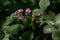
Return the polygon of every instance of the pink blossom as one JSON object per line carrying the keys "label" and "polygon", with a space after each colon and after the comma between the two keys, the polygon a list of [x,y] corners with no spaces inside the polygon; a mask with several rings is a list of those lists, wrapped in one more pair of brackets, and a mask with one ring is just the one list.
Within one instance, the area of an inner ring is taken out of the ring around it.
{"label": "pink blossom", "polygon": [[25,11],[27,13],[31,13],[31,11],[28,7]]}
{"label": "pink blossom", "polygon": [[23,11],[23,9],[21,9],[17,10],[18,13],[22,13]]}
{"label": "pink blossom", "polygon": [[20,16],[19,19],[23,21],[24,20],[24,16]]}
{"label": "pink blossom", "polygon": [[36,16],[40,16],[41,15],[39,11],[38,13],[37,11]]}

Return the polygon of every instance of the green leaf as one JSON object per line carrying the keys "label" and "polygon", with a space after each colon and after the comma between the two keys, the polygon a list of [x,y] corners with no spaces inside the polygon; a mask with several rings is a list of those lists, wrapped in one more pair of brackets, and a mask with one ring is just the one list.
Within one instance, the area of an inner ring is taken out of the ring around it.
{"label": "green leaf", "polygon": [[15,19],[17,18],[13,18],[13,14],[10,15],[12,16],[8,16],[2,25],[2,30],[3,30],[9,27],[8,25],[14,22],[15,21],[16,23]]}
{"label": "green leaf", "polygon": [[26,31],[28,32],[24,32],[22,36],[21,40],[32,40],[33,38],[33,32],[31,31]]}
{"label": "green leaf", "polygon": [[35,28],[35,24],[34,23],[30,23],[30,25],[28,26],[32,27],[33,30],[37,29]]}
{"label": "green leaf", "polygon": [[1,40],[9,40],[9,38],[10,34],[5,34],[4,38]]}
{"label": "green leaf", "polygon": [[43,32],[46,34],[51,33],[57,29],[53,28],[55,27],[51,25],[48,25],[44,27]]}
{"label": "green leaf", "polygon": [[18,32],[19,24],[16,24],[12,25],[6,29],[6,32],[9,34],[13,34]]}
{"label": "green leaf", "polygon": [[45,23],[47,23],[49,25],[55,25],[55,22],[54,21],[46,20]]}
{"label": "green leaf", "polygon": [[4,37],[5,38],[1,40],[9,40],[9,35],[7,35]]}
{"label": "green leaf", "polygon": [[2,26],[4,26],[2,27],[9,25],[13,20],[14,22],[13,14],[10,16],[8,16]]}
{"label": "green leaf", "polygon": [[0,40],[2,40],[4,38],[5,34],[4,32],[0,32]]}
{"label": "green leaf", "polygon": [[[43,15],[43,19],[45,19],[49,20],[54,21],[55,15],[55,13],[51,11],[47,12],[49,13],[44,13]],[[53,16],[52,17],[52,15],[53,15]]]}
{"label": "green leaf", "polygon": [[55,25],[58,27],[60,27],[60,12],[55,18],[55,22],[56,20]]}
{"label": "green leaf", "polygon": [[28,16],[24,19],[23,24],[24,26],[28,27],[31,22],[31,16]]}
{"label": "green leaf", "polygon": [[46,8],[50,5],[50,1],[48,0],[40,0],[39,5],[42,11],[46,10]]}
{"label": "green leaf", "polygon": [[52,35],[52,39],[55,40],[60,40],[60,30],[57,30],[53,32]]}
{"label": "green leaf", "polygon": [[60,21],[60,12],[55,18],[56,21]]}

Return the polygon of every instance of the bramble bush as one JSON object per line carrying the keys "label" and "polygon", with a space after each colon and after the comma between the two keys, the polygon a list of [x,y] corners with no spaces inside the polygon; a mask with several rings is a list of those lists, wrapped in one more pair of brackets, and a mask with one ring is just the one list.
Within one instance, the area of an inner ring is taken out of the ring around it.
{"label": "bramble bush", "polygon": [[[60,3],[60,0],[38,0],[37,2],[35,0],[21,0],[21,2],[22,4],[26,4],[26,5],[22,6],[21,4],[19,5],[19,3],[18,4],[16,4],[16,0],[11,1],[13,2],[13,5],[15,5],[15,7],[16,9],[15,10],[13,6],[12,7],[8,8],[9,10],[8,12],[11,12],[9,13],[9,16],[6,17],[6,18],[1,26],[1,30],[0,30],[0,40],[60,40],[60,13],[58,8],[59,8],[60,6],[58,7],[58,5],[55,5]],[[8,1],[6,1],[6,3],[4,4],[5,6],[10,4],[10,1],[8,0]],[[26,4],[26,3],[31,3],[31,4]],[[18,8],[22,6],[23,8]],[[55,9],[55,7],[58,7],[57,9]],[[58,9],[58,11],[54,11]],[[25,8],[23,7],[26,6]],[[4,1],[2,1],[3,3]],[[10,9],[12,9],[10,10]],[[14,12],[12,13],[12,12]],[[8,1],[9,1],[9,2]],[[39,3],[38,2],[39,2]],[[37,4],[38,3],[38,4]],[[10,14],[11,13],[11,14]]]}

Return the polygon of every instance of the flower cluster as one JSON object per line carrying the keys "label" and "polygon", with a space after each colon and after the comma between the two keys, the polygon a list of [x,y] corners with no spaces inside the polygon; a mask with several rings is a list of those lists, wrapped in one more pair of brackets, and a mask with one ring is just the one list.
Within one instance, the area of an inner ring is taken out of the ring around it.
{"label": "flower cluster", "polygon": [[[19,18],[22,22],[24,20],[25,16],[22,15],[24,14],[22,14],[24,10],[23,9],[19,9],[13,14],[16,16],[18,16],[18,20]],[[29,16],[32,11],[30,8],[26,8],[25,13],[26,16]],[[37,16],[40,16],[40,11],[38,11],[34,14]],[[36,20],[34,19],[32,18],[32,20]],[[32,15],[33,15],[33,14],[32,13]]]}
{"label": "flower cluster", "polygon": [[[24,16],[22,14],[24,10],[23,9],[19,9],[15,11],[14,15],[15,16],[13,17],[18,16],[21,21],[25,20],[24,19]],[[25,16],[26,14],[27,16],[30,15],[31,11],[30,8],[26,8],[25,12]]]}

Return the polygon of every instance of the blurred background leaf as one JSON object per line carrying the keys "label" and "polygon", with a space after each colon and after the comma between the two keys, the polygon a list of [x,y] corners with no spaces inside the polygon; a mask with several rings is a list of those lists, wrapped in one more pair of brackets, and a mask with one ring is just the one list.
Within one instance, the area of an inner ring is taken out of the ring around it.
{"label": "blurred background leaf", "polygon": [[45,11],[48,6],[50,5],[50,1],[48,0],[40,0],[39,5],[42,11]]}
{"label": "blurred background leaf", "polygon": [[57,30],[53,32],[52,35],[52,39],[55,40],[60,40],[60,30]]}
{"label": "blurred background leaf", "polygon": [[[55,15],[55,13],[51,11],[47,12],[49,13],[44,13],[43,15],[43,19],[45,19],[49,20],[54,21]],[[52,17],[52,15],[53,15],[53,16]]]}
{"label": "blurred background leaf", "polygon": [[48,25],[44,27],[43,31],[46,35],[47,34],[51,33],[56,30],[54,27],[55,26],[49,25]]}
{"label": "blurred background leaf", "polygon": [[14,34],[18,32],[19,24],[16,24],[12,25],[6,29],[6,32],[9,34]]}
{"label": "blurred background leaf", "polygon": [[55,21],[55,25],[58,29],[60,26],[60,13],[56,15],[55,19],[56,23]]}
{"label": "blurred background leaf", "polygon": [[28,32],[24,32],[22,35],[22,36],[21,40],[33,40],[33,32],[31,31],[26,31]]}
{"label": "blurred background leaf", "polygon": [[5,33],[0,31],[0,40],[2,40],[4,38],[5,34]]}

